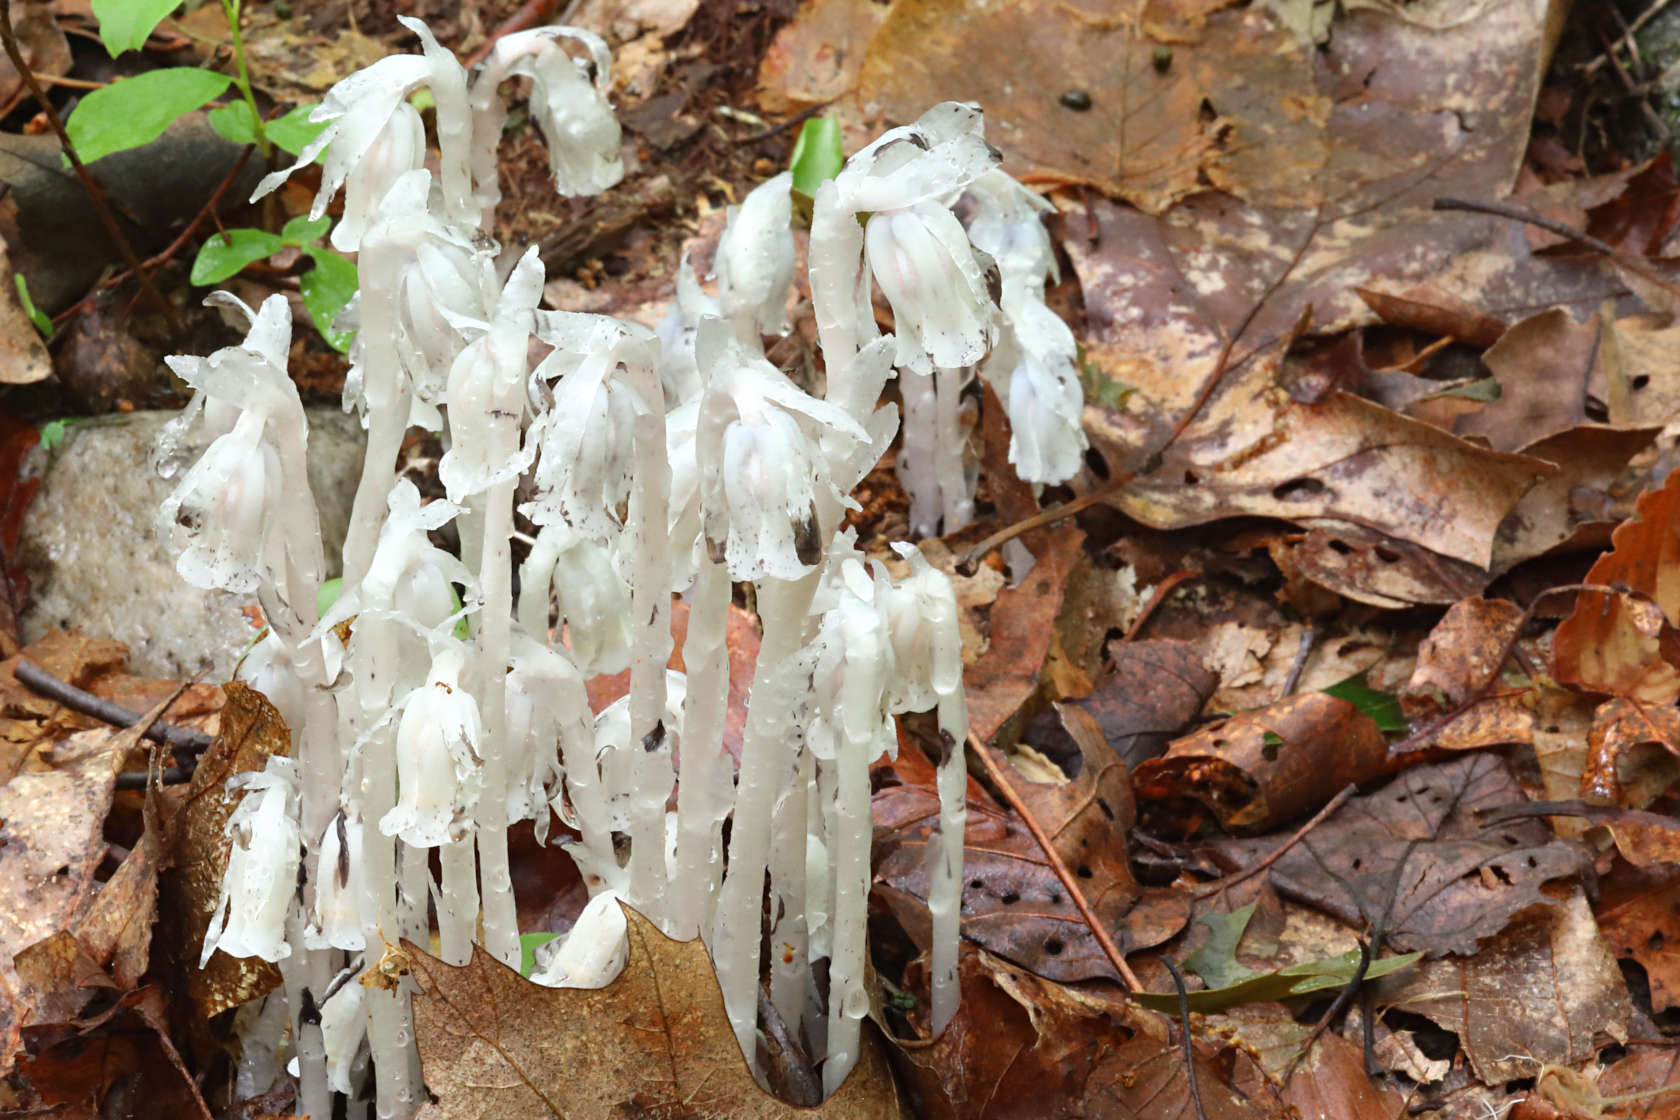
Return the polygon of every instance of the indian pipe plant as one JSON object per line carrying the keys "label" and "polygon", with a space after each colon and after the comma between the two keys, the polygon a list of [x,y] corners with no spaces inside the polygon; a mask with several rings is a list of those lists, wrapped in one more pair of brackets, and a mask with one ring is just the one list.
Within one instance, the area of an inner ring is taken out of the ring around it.
{"label": "indian pipe plant", "polygon": [[[167,471],[190,424],[214,437],[163,506],[159,526],[178,543],[180,576],[197,587],[256,592],[271,627],[239,671],[281,711],[294,751],[232,782],[231,857],[203,951],[278,962],[283,989],[241,1013],[245,1086],[265,1088],[288,1058],[304,1113],[332,1116],[332,1093],[374,1102],[378,1117],[407,1117],[423,1098],[407,990],[355,982],[400,937],[427,944],[434,919],[445,961],[466,963],[475,943],[515,968],[521,956],[506,842],[510,824],[557,815],[593,898],[571,933],[547,946],[533,978],[548,985],[605,986],[625,960],[623,900],[675,937],[705,939],[742,1052],[756,1055],[757,994],[766,968],[774,1007],[807,1041],[831,1093],[857,1061],[864,992],[872,760],[896,751],[894,716],[933,708],[942,734],[939,834],[929,843],[933,1029],[955,1013],[967,723],[955,599],[948,579],[902,542],[909,574],[896,581],[839,526],[854,489],[900,428],[881,391],[895,371],[906,415],[899,461],[918,533],[959,527],[970,515],[974,485],[963,387],[977,372],[994,386],[1014,426],[1009,458],[1024,480],[1054,483],[1074,473],[1084,444],[1072,334],[1042,300],[1055,265],[1037,197],[998,169],[976,106],[946,102],[858,151],[814,193],[808,275],[827,385],[821,398],[805,392],[765,358],[764,337],[784,332],[794,261],[790,174],[770,178],[729,211],[710,295],[684,261],[673,311],[656,332],[614,318],[540,308],[545,273],[534,248],[510,261],[490,236],[506,78],[524,76],[560,194],[598,193],[622,177],[605,44],[589,32],[552,26],[509,35],[470,73],[413,18],[423,54],[386,58],[338,83],[312,116],[325,126],[294,167],[264,179],[259,196],[326,152],[315,217],[342,187],[346,203],[331,244],[357,256],[360,292],[340,322],[356,330],[344,398],[369,431],[336,601],[318,608],[324,551],[305,471],[308,425],[285,365],[292,321],[281,295],[252,310],[224,293],[211,296],[249,321],[243,344],[169,363],[196,391],[158,450]],[[762,630],[738,771],[722,746],[728,686],[725,622],[734,584],[753,584]],[[443,433],[446,500],[427,502],[395,473],[400,440],[412,424]],[[537,532],[514,596],[510,542],[521,479]],[[592,715],[584,680],[629,668],[629,695]],[[689,602],[684,674],[668,671],[672,596]],[[436,106],[437,175],[426,169],[428,137],[409,97],[424,88]],[[895,332],[882,335],[870,306],[873,282],[893,305]],[[792,953],[761,961],[764,914]],[[434,548],[427,533],[455,522],[461,556]],[[826,958],[826,1000],[811,973]]]}

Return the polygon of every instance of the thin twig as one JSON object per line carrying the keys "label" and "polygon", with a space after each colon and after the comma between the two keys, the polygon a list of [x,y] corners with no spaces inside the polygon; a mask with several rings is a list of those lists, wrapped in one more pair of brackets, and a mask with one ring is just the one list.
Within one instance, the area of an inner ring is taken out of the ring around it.
{"label": "thin twig", "polygon": [[1182,1047],[1191,1100],[1198,1120],[1208,1120],[1201,1095],[1194,1061],[1195,1055],[1189,1017],[1190,1012],[1188,994],[1182,975],[1170,957],[1162,956],[1161,960],[1172,978],[1177,994]]}
{"label": "thin twig", "polygon": [[1314,627],[1308,626],[1302,633],[1291,669],[1283,688],[1280,699],[1285,699],[1294,694],[1314,644],[1316,633]]}
{"label": "thin twig", "polygon": [[171,330],[178,335],[185,331],[176,309],[156,289],[106,202],[106,190],[91,175],[77,153],[57,112],[22,56],[11,21],[10,0],[0,0],[0,45],[42,109],[83,187],[93,202],[95,211],[129,269],[134,273],[144,293],[156,302]]}
{"label": "thin twig", "polygon": [[1437,197],[1432,208],[1439,211],[1463,211],[1481,213],[1526,223],[1575,241],[1609,258],[1630,272],[1680,298],[1680,283],[1662,274],[1642,258],[1619,249],[1581,230],[1527,208],[1510,203],[1473,200],[1450,197]]}
{"label": "thin twig", "polygon": [[1217,895],[1268,868],[1298,843],[1311,831],[1332,815],[1357,792],[1357,786],[1350,783],[1341,790],[1303,825],[1293,835],[1262,861],[1234,875],[1223,878],[1194,897],[1199,900]]}
{"label": "thin twig", "polygon": [[[31,662],[20,659],[13,671],[14,678],[31,689],[69,709],[119,728],[130,728],[142,719],[140,714],[94,695],[63,681]],[[143,736],[166,745],[179,754],[197,754],[207,749],[215,740],[203,732],[158,721],[142,732]]]}
{"label": "thin twig", "polygon": [[972,733],[968,738],[971,754],[979,758],[993,782],[1010,806],[1022,819],[1045,855],[1048,863],[1081,913],[1102,950],[1129,991],[1137,992],[1145,989],[1095,913],[1050,840],[1013,787],[999,769],[999,765],[991,756],[990,752]]}
{"label": "thin twig", "polygon": [[1641,28],[1668,5],[1671,0],[1654,0],[1656,1],[1631,23],[1620,37],[1607,47],[1605,52],[1584,65],[1581,70],[1584,75],[1590,76],[1603,66],[1613,53],[1632,43],[1634,37]]}
{"label": "thin twig", "polygon": [[[190,782],[196,769],[196,765],[179,765],[154,771],[159,785],[176,785]],[[119,790],[142,790],[147,788],[149,773],[145,771],[125,771],[116,776],[114,789]]]}

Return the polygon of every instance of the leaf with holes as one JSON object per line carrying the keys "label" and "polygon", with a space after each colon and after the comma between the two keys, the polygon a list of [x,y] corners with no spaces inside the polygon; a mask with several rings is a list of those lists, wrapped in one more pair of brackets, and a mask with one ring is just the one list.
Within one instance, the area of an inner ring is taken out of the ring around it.
{"label": "leaf with holes", "polygon": [[[1541,888],[1547,882],[1576,876],[1582,869],[1580,852],[1555,836],[1545,823],[1530,818],[1482,826],[1477,811],[1526,801],[1526,796],[1500,755],[1474,751],[1438,765],[1415,765],[1375,792],[1353,798],[1279,857],[1267,873],[1279,894],[1308,903],[1355,926],[1382,925],[1390,948],[1438,956],[1473,954],[1482,940],[1498,933],[1521,909],[1553,901]],[[1229,841],[1216,846],[1222,857],[1243,868],[1274,854],[1286,837],[1275,836],[1254,840]]]}

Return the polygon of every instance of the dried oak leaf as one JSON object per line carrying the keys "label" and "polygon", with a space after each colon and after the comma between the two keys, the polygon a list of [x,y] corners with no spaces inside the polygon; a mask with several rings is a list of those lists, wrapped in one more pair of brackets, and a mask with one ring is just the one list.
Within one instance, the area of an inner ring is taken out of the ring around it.
{"label": "dried oak leaf", "polygon": [[1382,1004],[1421,1014],[1456,1034],[1476,1076],[1487,1085],[1535,1075],[1537,1063],[1576,1065],[1594,1056],[1601,1035],[1624,1041],[1632,1006],[1627,987],[1579,887],[1544,898],[1550,905],[1519,916],[1470,957],[1423,962],[1413,970],[1381,981],[1376,996]]}
{"label": "dried oak leaf", "polygon": [[[1388,946],[1398,951],[1421,951],[1432,957],[1475,954],[1479,943],[1502,929],[1519,910],[1553,901],[1540,889],[1545,882],[1577,875],[1581,857],[1573,846],[1555,838],[1544,823],[1529,818],[1482,827],[1476,811],[1523,801],[1524,793],[1502,758],[1489,752],[1472,752],[1439,764],[1413,765],[1374,793],[1355,797],[1279,857],[1268,872],[1278,893],[1312,905],[1355,926],[1384,923]],[[1240,868],[1259,862],[1279,848],[1282,837],[1222,842],[1214,849]]]}
{"label": "dried oak leaf", "polygon": [[1578,594],[1574,608],[1555,633],[1551,669],[1559,682],[1654,704],[1672,704],[1680,694],[1680,635],[1674,630],[1674,620],[1680,619],[1680,537],[1673,529],[1680,521],[1680,472],[1671,472],[1663,488],[1640,495],[1633,515],[1613,532],[1612,549],[1599,557],[1583,582],[1619,588],[1616,594],[1587,590]]}
{"label": "dried oak leaf", "polygon": [[724,1008],[708,952],[701,941],[677,942],[665,937],[639,913],[625,906],[629,944],[627,965],[616,981],[599,990],[552,989],[528,981],[475,946],[473,960],[462,966],[448,965],[408,942],[403,943],[421,991],[412,999],[422,1072],[433,1099],[417,1113],[422,1120],[546,1120],[558,1116],[653,1116],[684,1120],[820,1116],[897,1119],[901,1106],[882,1049],[868,1031],[858,1066],[832,1097],[816,1110],[795,1109],[760,1090],[741,1054]]}
{"label": "dried oak leaf", "polygon": [[1252,832],[1270,828],[1324,804],[1347,784],[1366,782],[1392,768],[1386,737],[1371,718],[1349,702],[1324,693],[1306,693],[1220,720],[1172,742],[1163,756],[1140,764],[1132,773],[1133,788],[1153,828],[1184,829],[1199,807],[1213,813],[1224,828]]}
{"label": "dried oak leaf", "polygon": [[1651,444],[1661,427],[1617,427],[1608,425],[1582,424],[1522,446],[1521,454],[1555,464],[1557,470],[1528,491],[1501,524],[1495,539],[1492,572],[1503,572],[1530,558],[1556,553],[1599,550],[1607,546],[1616,523],[1611,514],[1614,505],[1611,490],[1631,458]]}

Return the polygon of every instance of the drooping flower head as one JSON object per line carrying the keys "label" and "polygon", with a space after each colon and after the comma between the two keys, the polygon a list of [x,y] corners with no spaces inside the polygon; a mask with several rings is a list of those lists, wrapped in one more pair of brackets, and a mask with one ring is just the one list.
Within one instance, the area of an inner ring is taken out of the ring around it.
{"label": "drooping flower head", "polygon": [[740,206],[728,208],[726,229],[719,240],[715,265],[722,316],[733,322],[740,337],[783,333],[787,330],[786,301],[793,279],[795,248],[790,225],[792,214],[792,172],[786,170],[751,190]]}
{"label": "drooping flower head", "polygon": [[228,780],[229,793],[244,789],[245,795],[227,821],[226,831],[231,843],[219,900],[211,918],[199,962],[201,968],[218,949],[234,957],[258,957],[275,963],[291,955],[292,947],[286,939],[286,917],[296,889],[301,850],[298,817],[298,788],[295,761],[283,756],[271,756],[262,771],[247,771]]}
{"label": "drooping flower head", "polygon": [[435,656],[426,683],[405,698],[396,737],[399,801],[378,823],[382,834],[398,837],[411,846],[429,848],[469,836],[474,811],[483,783],[477,746],[482,734],[478,705],[459,680],[466,653],[460,644],[450,641]]}

